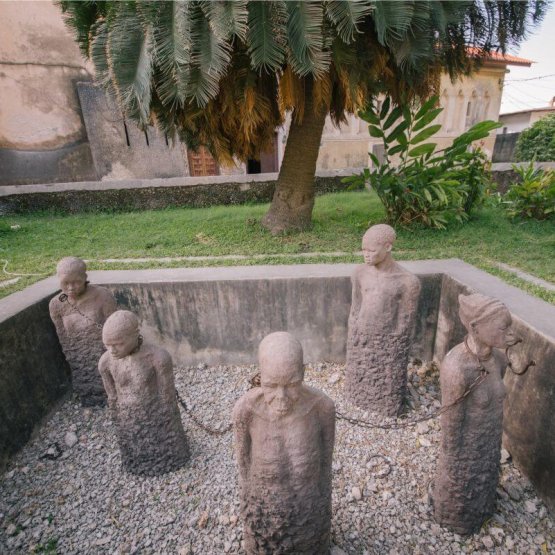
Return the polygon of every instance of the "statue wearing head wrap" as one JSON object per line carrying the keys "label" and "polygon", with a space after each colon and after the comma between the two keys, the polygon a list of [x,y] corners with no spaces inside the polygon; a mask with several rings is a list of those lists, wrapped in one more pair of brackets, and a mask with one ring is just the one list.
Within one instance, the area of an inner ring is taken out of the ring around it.
{"label": "statue wearing head wrap", "polygon": [[123,466],[132,474],[157,475],[180,468],[187,460],[189,451],[177,404],[171,356],[165,350],[152,345],[143,344],[139,331],[139,319],[132,312],[120,310],[110,316],[104,326],[102,335],[107,351],[100,360],[99,369],[108,397],[108,405],[115,423]]}
{"label": "statue wearing head wrap", "polygon": [[420,283],[417,277],[403,268],[392,259],[391,252],[396,236],[393,227],[383,224],[370,227],[363,237],[362,246],[365,263],[357,267],[352,278],[352,300],[348,330],[346,376],[346,393],[349,400],[359,407],[388,416],[396,416],[401,412],[405,395],[410,342],[413,334],[418,301],[420,294]]}
{"label": "statue wearing head wrap", "polygon": [[107,317],[116,310],[116,300],[106,288],[89,284],[87,280],[86,266],[83,260],[73,257],[66,257],[57,264],[57,274],[63,294],[55,297],[49,303],[50,316],[55,325],[62,349],[71,369],[73,389],[79,397],[83,406],[100,405],[105,403],[106,396],[98,370],[98,361],[104,351],[101,334],[101,327]]}
{"label": "statue wearing head wrap", "polygon": [[440,374],[442,403],[444,407],[452,404],[470,389],[470,393],[459,403],[446,410],[441,417],[441,449],[435,479],[432,486],[432,502],[436,521],[441,525],[459,534],[470,534],[479,530],[482,524],[493,512],[499,473],[503,420],[503,403],[505,396],[503,377],[507,362],[503,352],[498,351],[518,342],[511,328],[511,316],[506,306],[497,300],[480,294],[473,294],[467,296],[459,295],[459,316],[468,333],[465,341],[454,347],[446,356],[441,365]]}

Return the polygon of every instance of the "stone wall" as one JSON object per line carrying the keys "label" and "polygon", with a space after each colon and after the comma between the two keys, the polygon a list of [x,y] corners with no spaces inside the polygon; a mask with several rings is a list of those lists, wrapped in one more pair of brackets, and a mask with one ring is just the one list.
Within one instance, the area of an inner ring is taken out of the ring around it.
{"label": "stone wall", "polygon": [[30,304],[21,311],[6,317],[0,311],[0,469],[4,466],[10,456],[27,442],[36,426],[49,412],[55,404],[70,388],[70,372],[58,342],[54,327],[51,323],[48,310],[48,298]]}
{"label": "stone wall", "polygon": [[494,149],[492,159],[492,163],[513,162],[514,160],[514,152],[518,138],[521,133],[516,133],[496,134]]}
{"label": "stone wall", "polygon": [[[350,297],[350,277],[355,266],[350,264],[267,266],[90,272],[91,282],[108,286],[115,294],[120,305],[136,311],[142,319],[142,329],[147,340],[155,341],[169,350],[178,365],[255,363],[257,344],[264,335],[272,331],[285,330],[295,334],[304,345],[306,361],[344,360]],[[441,360],[451,347],[462,340],[465,332],[458,318],[458,294],[475,291],[501,299],[511,311],[517,332],[525,342],[514,349],[514,361],[518,367],[531,358],[537,362],[523,377],[507,373],[505,380],[508,393],[505,405],[505,444],[517,464],[530,479],[551,510],[555,512],[555,373],[555,307],[461,261],[442,260],[401,263],[420,277],[423,285],[417,319],[418,323],[412,354],[420,358]],[[69,387],[68,371],[48,316],[47,301],[56,291],[56,278],[49,278],[0,301],[0,465],[29,439],[34,428]]]}
{"label": "stone wall", "polygon": [[[273,195],[277,174],[259,174],[255,176],[212,176],[201,178],[190,177],[152,180],[129,180],[56,185],[31,185],[23,187],[10,186],[0,187],[0,214],[21,214],[39,211],[50,210],[62,213],[74,213],[104,211],[130,211],[184,206],[191,207],[203,207],[215,205],[232,205],[250,202],[260,203],[270,201]],[[315,180],[316,194],[343,191],[347,188],[341,182],[341,176],[333,175],[317,176]]]}

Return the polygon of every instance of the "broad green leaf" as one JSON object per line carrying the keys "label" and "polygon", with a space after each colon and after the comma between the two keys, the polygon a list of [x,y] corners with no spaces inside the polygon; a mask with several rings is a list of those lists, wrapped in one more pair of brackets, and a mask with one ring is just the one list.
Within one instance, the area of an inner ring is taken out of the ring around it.
{"label": "broad green leaf", "polygon": [[418,131],[423,128],[434,120],[443,110],[443,108],[436,108],[438,109],[431,110],[422,117],[413,127],[414,132]]}
{"label": "broad green leaf", "polygon": [[369,125],[368,129],[369,133],[372,137],[379,138],[384,138],[384,134],[382,130],[378,127],[374,125]]}
{"label": "broad green leaf", "polygon": [[433,95],[435,96],[430,97],[420,108],[417,112],[414,117],[415,121],[417,121],[421,118],[430,110],[436,105],[439,99],[438,95]]}
{"label": "broad green leaf", "polygon": [[381,108],[380,115],[379,113],[380,120],[383,120],[386,116],[389,111],[390,107],[391,101],[389,96],[387,96],[384,101]]}
{"label": "broad green leaf", "polygon": [[438,143],[425,143],[414,148],[409,151],[408,154],[411,157],[417,157],[425,155],[431,155],[434,151]]}
{"label": "broad green leaf", "polygon": [[388,150],[388,155],[391,156],[392,156],[403,151],[405,149],[405,145],[399,144],[394,146]]}
{"label": "broad green leaf", "polygon": [[402,121],[401,123],[397,125],[387,138],[385,142],[390,143],[396,140],[398,140],[399,136],[407,129],[409,125],[407,121]]}
{"label": "broad green leaf", "polygon": [[436,124],[424,129],[410,140],[410,144],[416,144],[423,141],[427,139],[436,133],[441,129],[441,124]]}
{"label": "broad green leaf", "polygon": [[392,126],[402,114],[402,110],[401,108],[397,106],[390,112],[382,126],[385,131],[387,129]]}
{"label": "broad green leaf", "polygon": [[364,110],[360,110],[358,113],[358,117],[362,119],[362,120],[375,125],[379,125],[380,121],[379,118],[372,109],[373,108],[368,108]]}
{"label": "broad green leaf", "polygon": [[380,164],[379,160],[375,154],[369,152],[368,154],[371,160],[375,166],[380,166]]}

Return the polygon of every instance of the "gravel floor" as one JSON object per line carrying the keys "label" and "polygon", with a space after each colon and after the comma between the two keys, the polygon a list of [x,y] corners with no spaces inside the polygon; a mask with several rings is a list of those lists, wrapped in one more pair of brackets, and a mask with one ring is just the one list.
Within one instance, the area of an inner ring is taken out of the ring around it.
{"label": "gravel floor", "polygon": [[[192,446],[193,456],[187,468],[160,478],[138,478],[122,473],[114,431],[103,410],[82,409],[74,400],[68,400],[16,458],[0,480],[0,553],[169,553],[203,555],[241,552],[242,527],[237,519],[237,493],[231,434],[220,437],[209,436],[183,415],[184,424]],[[477,535],[466,539],[441,529],[430,516],[426,490],[435,468],[440,430],[436,421],[394,431],[363,429],[338,420],[334,460],[332,554],[362,554],[549,553],[555,550],[555,527],[544,505],[535,495],[531,486],[508,459],[503,465],[496,513]],[[226,426],[235,400],[248,388],[248,380],[255,372],[255,367],[179,368],[176,378],[178,388],[199,417],[213,425]],[[438,406],[438,372],[428,367],[409,368],[412,406],[409,417],[422,415]],[[335,400],[339,411],[358,417],[373,418],[343,402],[343,366],[324,363],[307,368],[307,382],[324,390]],[[39,459],[55,441],[64,449],[61,457],[55,460]],[[374,455],[384,455],[391,465]]]}

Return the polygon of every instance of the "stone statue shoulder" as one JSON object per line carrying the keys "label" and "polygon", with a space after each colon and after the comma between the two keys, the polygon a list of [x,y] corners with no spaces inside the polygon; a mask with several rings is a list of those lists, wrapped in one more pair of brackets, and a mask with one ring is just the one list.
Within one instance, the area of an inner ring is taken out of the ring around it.
{"label": "stone statue shoulder", "polygon": [[476,359],[472,354],[468,352],[463,342],[457,345],[449,351],[443,360],[440,367],[440,375],[442,384],[448,384],[460,388],[466,389],[475,378],[478,367]]}
{"label": "stone statue shoulder", "polygon": [[234,406],[232,413],[232,420],[235,424],[248,422],[252,418],[252,414],[256,412],[255,407],[263,398],[263,393],[261,387],[256,387],[251,389],[238,399]]}
{"label": "stone statue shoulder", "polygon": [[98,363],[98,368],[101,373],[107,370],[110,364],[112,358],[109,352],[105,351],[101,356]]}
{"label": "stone statue shoulder", "polygon": [[156,366],[173,366],[173,362],[170,354],[164,348],[150,344],[145,344],[145,348],[148,349],[151,354],[153,362]]}
{"label": "stone statue shoulder", "polygon": [[49,312],[51,317],[59,316],[62,312],[63,308],[63,304],[59,299],[59,297],[61,293],[59,292],[50,300],[49,305]]}
{"label": "stone statue shoulder", "polygon": [[87,285],[87,292],[89,292],[90,290],[91,298],[99,299],[104,303],[108,303],[113,304],[114,312],[116,308],[116,304],[115,299],[112,293],[106,288],[102,286],[96,285]]}
{"label": "stone statue shoulder", "polygon": [[317,408],[321,414],[329,414],[327,415],[335,414],[335,403],[330,397],[320,390],[306,385],[304,387],[306,391],[310,393],[311,397],[311,402],[307,404],[309,408],[305,411],[307,413],[314,408]]}

